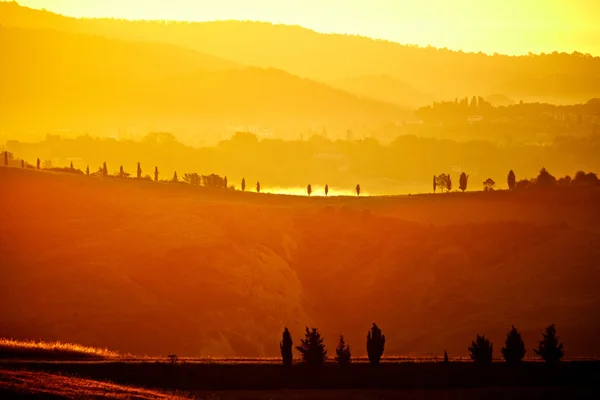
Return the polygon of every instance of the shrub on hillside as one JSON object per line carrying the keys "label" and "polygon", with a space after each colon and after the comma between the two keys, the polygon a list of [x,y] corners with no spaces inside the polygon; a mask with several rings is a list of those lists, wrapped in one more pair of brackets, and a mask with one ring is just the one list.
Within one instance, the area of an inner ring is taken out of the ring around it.
{"label": "shrub on hillside", "polygon": [[323,343],[323,339],[317,329],[317,328],[310,329],[306,327],[305,335],[304,339],[301,339],[301,345],[295,348],[301,353],[303,362],[307,366],[315,368],[322,366],[327,358],[327,352]]}
{"label": "shrub on hillside", "polygon": [[490,340],[483,335],[477,335],[476,340],[471,342],[473,343],[468,348],[471,359],[478,364],[483,365],[489,365],[492,361],[493,345]]}
{"label": "shrub on hillside", "polygon": [[534,349],[534,352],[542,358],[546,362],[551,364],[556,363],[560,361],[564,355],[563,346],[562,342],[559,343],[559,338],[556,334],[555,324],[552,324],[545,329],[545,333],[542,333],[543,339],[539,343],[537,349]]}
{"label": "shrub on hillside", "polygon": [[513,325],[511,330],[508,333],[505,340],[505,346],[501,350],[503,357],[507,363],[512,364],[516,364],[520,362],[523,358],[526,352],[524,343],[518,330]]}
{"label": "shrub on hillside", "polygon": [[345,343],[344,337],[340,334],[339,343],[336,349],[336,355],[335,359],[338,364],[342,366],[345,366],[351,363],[351,355],[350,346]]}

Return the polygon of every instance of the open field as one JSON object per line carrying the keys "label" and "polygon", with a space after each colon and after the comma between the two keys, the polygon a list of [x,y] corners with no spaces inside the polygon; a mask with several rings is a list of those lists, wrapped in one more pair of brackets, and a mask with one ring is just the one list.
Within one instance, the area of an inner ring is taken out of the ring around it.
{"label": "open field", "polygon": [[540,193],[476,193],[387,197],[360,197],[314,198],[233,192],[171,184],[90,177],[0,167],[0,255],[0,336],[22,339],[37,338],[66,341],[140,355],[194,357],[275,357],[283,327],[289,326],[296,345],[305,325],[319,327],[331,356],[339,334],[344,334],[355,356],[365,356],[365,332],[376,321],[387,337],[386,356],[441,356],[446,349],[451,357],[465,357],[472,338],[482,333],[491,338],[497,358],[506,331],[514,324],[522,331],[529,358],[545,326],[555,323],[567,357],[600,357],[600,296],[596,284],[600,275],[600,193],[589,189]]}

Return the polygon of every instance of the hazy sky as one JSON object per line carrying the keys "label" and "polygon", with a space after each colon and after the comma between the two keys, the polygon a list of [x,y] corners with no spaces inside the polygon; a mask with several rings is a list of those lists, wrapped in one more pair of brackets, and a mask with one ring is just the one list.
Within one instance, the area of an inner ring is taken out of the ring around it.
{"label": "hazy sky", "polygon": [[305,26],[321,32],[351,33],[424,46],[428,45],[491,53],[525,54],[529,52],[578,51],[600,56],[600,0],[18,0],[20,4],[36,8],[43,8],[71,16],[114,17],[133,19],[172,19],[201,21],[223,19],[257,20]]}

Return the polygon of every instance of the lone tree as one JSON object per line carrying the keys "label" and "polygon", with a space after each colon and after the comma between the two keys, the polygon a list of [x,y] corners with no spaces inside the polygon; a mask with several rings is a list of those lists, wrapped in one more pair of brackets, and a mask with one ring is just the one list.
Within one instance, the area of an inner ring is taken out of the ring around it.
{"label": "lone tree", "polygon": [[444,352],[444,358],[443,362],[447,364],[448,362],[449,364],[449,360],[448,355],[446,349]]}
{"label": "lone tree", "polygon": [[86,168],[86,175],[90,176],[89,175],[90,173],[89,169],[89,165],[87,165]]}
{"label": "lone tree", "polygon": [[40,160],[41,159],[37,158],[36,165],[36,169],[39,170],[40,170]]}
{"label": "lone tree", "polygon": [[120,167],[119,176],[120,178],[124,178],[124,172],[122,164]]}
{"label": "lone tree", "polygon": [[336,349],[336,355],[335,359],[338,364],[342,366],[345,366],[351,363],[351,355],[350,346],[346,344],[343,335],[340,334],[339,343]]}
{"label": "lone tree", "polygon": [[301,353],[303,362],[307,366],[315,368],[322,366],[327,356],[327,352],[323,343],[323,339],[317,329],[316,327],[311,330],[306,326],[305,338],[301,340],[301,345],[295,348]]}
{"label": "lone tree", "polygon": [[228,187],[228,181],[226,175],[223,179],[223,184],[225,189],[229,188]]}
{"label": "lone tree", "polygon": [[137,164],[137,179],[141,179],[142,175],[142,171],[141,166],[139,161]]}
{"label": "lone tree", "polygon": [[507,179],[508,186],[510,190],[514,190],[516,186],[516,178],[515,174],[513,170],[510,170],[508,174]]}
{"label": "lone tree", "polygon": [[329,188],[327,184],[325,186],[325,195],[328,196],[329,190]]}
{"label": "lone tree", "polygon": [[357,184],[355,189],[356,189],[357,196],[360,196],[361,191],[360,184]]}
{"label": "lone tree", "polygon": [[491,191],[495,185],[495,181],[493,179],[489,178],[483,182],[484,187],[484,191]]}
{"label": "lone tree", "polygon": [[287,327],[284,330],[282,337],[282,341],[280,343],[280,350],[282,358],[283,364],[285,367],[290,368],[292,364],[293,357],[292,356],[292,347],[293,343],[292,340],[291,335]]}
{"label": "lone tree", "polygon": [[311,184],[308,184],[307,188],[307,192],[308,196],[311,196],[312,192],[312,188]]}
{"label": "lone tree", "polygon": [[155,166],[154,177],[154,181],[157,182],[158,182],[158,178],[159,174],[158,168],[159,167]]}
{"label": "lone tree", "polygon": [[513,325],[511,330],[508,333],[505,339],[505,346],[501,350],[503,357],[508,364],[517,364],[521,362],[526,352],[524,343],[518,330]]}
{"label": "lone tree", "polygon": [[241,183],[241,187],[242,191],[245,191],[246,185],[246,183],[245,178],[243,178]]}
{"label": "lone tree", "polygon": [[260,182],[257,182],[256,187],[257,194],[258,193],[260,193]]}
{"label": "lone tree", "polygon": [[467,189],[468,181],[469,176],[464,172],[462,172],[459,179],[459,189],[463,192]]}
{"label": "lone tree", "polygon": [[559,338],[556,334],[555,324],[552,324],[545,329],[545,333],[542,333],[543,338],[538,345],[538,349],[534,349],[534,352],[545,360],[545,362],[553,364],[559,362],[564,355],[563,346],[562,342],[559,343]]}
{"label": "lone tree", "polygon": [[73,170],[74,169],[72,161],[70,163],[70,169]]}
{"label": "lone tree", "polygon": [[108,171],[106,162],[103,163],[102,174],[105,177],[109,176],[108,175]]}
{"label": "lone tree", "polygon": [[452,189],[452,180],[450,176],[450,174],[449,174],[447,175],[446,176],[446,186],[447,192],[450,192]]}
{"label": "lone tree", "polygon": [[434,174],[433,179],[433,192],[436,193],[437,185],[437,178]]}
{"label": "lone tree", "polygon": [[24,168],[25,168],[25,164],[24,160],[21,160],[21,167]]}
{"label": "lone tree", "polygon": [[172,181],[176,183],[178,182],[178,178],[177,173],[175,170],[174,175]]}
{"label": "lone tree", "polygon": [[373,325],[367,336],[367,349],[369,361],[371,365],[378,365],[382,356],[384,351],[385,341],[385,335],[382,335],[382,332],[374,322]]}
{"label": "lone tree", "polygon": [[486,365],[490,364],[492,360],[493,346],[489,339],[482,335],[477,335],[476,340],[471,342],[473,343],[468,348],[470,355],[471,359],[480,365]]}
{"label": "lone tree", "polygon": [[9,159],[8,155],[8,151],[5,151],[4,154],[4,165],[7,166],[8,166],[8,159]]}

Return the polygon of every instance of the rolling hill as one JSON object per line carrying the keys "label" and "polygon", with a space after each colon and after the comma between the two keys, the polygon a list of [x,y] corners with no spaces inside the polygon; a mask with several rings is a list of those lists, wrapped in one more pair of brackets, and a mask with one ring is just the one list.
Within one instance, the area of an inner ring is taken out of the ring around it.
{"label": "rolling hill", "polygon": [[281,330],[288,325],[296,342],[306,325],[320,328],[331,351],[342,332],[358,357],[365,354],[364,337],[372,322],[379,323],[387,337],[386,355],[441,355],[446,349],[451,356],[467,356],[467,346],[477,333],[491,337],[497,355],[506,331],[514,324],[522,331],[529,357],[544,327],[555,322],[568,357],[600,356],[597,338],[600,333],[600,300],[596,284],[600,271],[600,212],[597,191],[513,195],[507,192],[376,198],[306,198],[213,190],[185,185],[75,176],[0,167],[2,222],[0,226],[0,336],[75,342],[134,354],[202,356],[278,356]]}
{"label": "rolling hill", "polygon": [[[581,54],[549,54],[522,56],[486,55],[404,45],[357,36],[318,33],[301,27],[242,21],[224,21],[200,23],[67,18],[53,13],[21,7],[15,3],[0,3],[0,24],[34,28],[50,28],[72,32],[99,34],[118,39],[169,43],[208,53],[243,64],[261,67],[281,69],[299,76],[329,83],[364,76],[385,74],[401,82],[405,82],[420,92],[429,93],[439,100],[453,99],[457,97],[501,93],[516,100],[547,102],[557,104],[584,102],[600,94],[600,58]],[[379,100],[388,101],[388,89],[375,92]]]}
{"label": "rolling hill", "polygon": [[399,118],[403,113],[399,108],[372,100],[364,100],[340,90],[278,70],[246,67],[211,56],[172,45],[116,40],[94,35],[75,34],[58,31],[0,27],[0,45],[3,49],[4,61],[0,64],[1,107],[0,129],[26,131],[31,129],[46,130],[66,127],[77,130],[97,131],[98,127],[149,126],[183,127],[191,138],[203,131],[214,140],[230,125],[258,126],[275,131],[281,135],[290,134],[295,138],[301,130],[314,125],[344,132],[353,126],[374,125]]}

